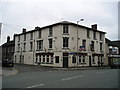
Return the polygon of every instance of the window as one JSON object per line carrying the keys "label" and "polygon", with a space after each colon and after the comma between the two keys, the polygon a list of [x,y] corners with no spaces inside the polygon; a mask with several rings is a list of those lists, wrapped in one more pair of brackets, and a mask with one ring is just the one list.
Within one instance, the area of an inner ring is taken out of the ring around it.
{"label": "window", "polygon": [[49,39],[49,48],[52,48],[52,39]]}
{"label": "window", "polygon": [[49,55],[47,55],[47,63],[49,63]]}
{"label": "window", "polygon": [[91,45],[90,48],[91,46],[91,51],[94,51],[94,41],[91,41]]}
{"label": "window", "polygon": [[39,55],[39,63],[41,63],[41,55]]}
{"label": "window", "polygon": [[72,63],[76,63],[76,56],[73,56],[72,59]]}
{"label": "window", "polygon": [[18,44],[18,51],[20,51],[20,44]]}
{"label": "window", "polygon": [[49,36],[52,36],[53,35],[53,31],[51,26],[49,29]]}
{"label": "window", "polygon": [[45,63],[45,55],[43,55],[43,63]]}
{"label": "window", "polygon": [[26,43],[24,43],[23,50],[24,52],[26,49]]}
{"label": "window", "polygon": [[18,36],[18,43],[20,40],[20,36]]}
{"label": "window", "polygon": [[81,56],[79,56],[79,65],[81,62]]}
{"label": "window", "polygon": [[41,38],[42,32],[42,30],[39,30],[38,33],[38,38]]}
{"label": "window", "polygon": [[100,61],[100,56],[98,56],[98,61]]}
{"label": "window", "polygon": [[93,39],[96,39],[96,33],[97,32],[93,31]]}
{"label": "window", "polygon": [[15,63],[17,59],[16,58],[16,54],[15,57]]}
{"label": "window", "polygon": [[83,56],[83,63],[85,63],[85,56]]}
{"label": "window", "polygon": [[103,44],[101,42],[100,44],[100,51],[102,51],[102,48]]}
{"label": "window", "polygon": [[33,32],[31,32],[30,34],[30,38],[32,41],[33,37]]}
{"label": "window", "polygon": [[51,55],[51,64],[53,64],[53,55]]}
{"label": "window", "polygon": [[38,42],[37,40],[37,50],[43,50],[43,40],[39,40]]}
{"label": "window", "polygon": [[34,49],[33,48],[33,42],[30,42],[30,50]]}
{"label": "window", "polygon": [[83,40],[82,43],[82,47],[83,45],[85,49],[86,47],[86,40]]}
{"label": "window", "polygon": [[59,56],[56,56],[55,58],[55,62],[58,63],[59,63]]}
{"label": "window", "polygon": [[95,56],[92,57],[92,61],[94,64],[95,60]]}
{"label": "window", "polygon": [[63,34],[68,34],[69,33],[68,29],[68,25],[63,25]]}
{"label": "window", "polygon": [[100,40],[102,40],[102,33],[99,33],[100,37]]}
{"label": "window", "polygon": [[34,63],[38,63],[38,57],[36,57],[36,62]]}
{"label": "window", "polygon": [[90,38],[90,30],[87,30],[87,38]]}
{"label": "window", "polygon": [[69,38],[67,37],[63,37],[63,48],[68,48],[68,45],[69,41],[68,43]]}
{"label": "window", "polygon": [[24,41],[26,41],[26,34],[24,34]]}

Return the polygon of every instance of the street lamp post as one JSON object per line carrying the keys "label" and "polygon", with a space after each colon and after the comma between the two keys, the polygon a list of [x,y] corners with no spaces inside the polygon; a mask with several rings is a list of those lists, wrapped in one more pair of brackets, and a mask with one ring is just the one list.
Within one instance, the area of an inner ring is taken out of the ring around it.
{"label": "street lamp post", "polygon": [[78,24],[79,22],[85,20],[83,19],[79,19],[81,20],[77,21],[77,70],[78,68]]}
{"label": "street lamp post", "polygon": [[77,21],[77,69],[78,67],[78,25],[79,21]]}

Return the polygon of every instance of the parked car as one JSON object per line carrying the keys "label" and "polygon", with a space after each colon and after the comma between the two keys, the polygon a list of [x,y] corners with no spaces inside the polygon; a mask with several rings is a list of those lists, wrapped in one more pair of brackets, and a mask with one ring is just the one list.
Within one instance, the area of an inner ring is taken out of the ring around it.
{"label": "parked car", "polygon": [[112,59],[111,65],[111,69],[116,68],[120,68],[120,58],[118,57],[116,57]]}
{"label": "parked car", "polygon": [[4,59],[2,62],[2,66],[5,67],[13,67],[14,65],[13,60],[8,59]]}

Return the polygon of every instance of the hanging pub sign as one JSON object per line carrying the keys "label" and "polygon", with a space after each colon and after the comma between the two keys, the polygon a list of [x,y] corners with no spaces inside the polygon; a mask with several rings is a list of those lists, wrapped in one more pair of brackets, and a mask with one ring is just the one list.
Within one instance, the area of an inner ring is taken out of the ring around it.
{"label": "hanging pub sign", "polygon": [[79,49],[81,51],[85,51],[85,49],[86,51],[85,46],[80,46]]}

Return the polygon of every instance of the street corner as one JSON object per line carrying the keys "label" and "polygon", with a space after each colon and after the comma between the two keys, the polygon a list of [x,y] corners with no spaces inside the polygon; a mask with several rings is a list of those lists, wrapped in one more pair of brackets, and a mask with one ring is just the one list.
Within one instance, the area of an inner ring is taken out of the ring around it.
{"label": "street corner", "polygon": [[7,76],[14,75],[18,73],[18,70],[14,68],[4,68],[2,71],[2,75],[3,77]]}

